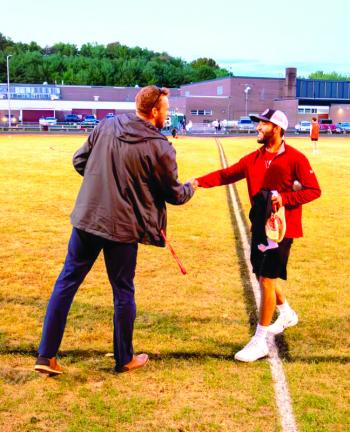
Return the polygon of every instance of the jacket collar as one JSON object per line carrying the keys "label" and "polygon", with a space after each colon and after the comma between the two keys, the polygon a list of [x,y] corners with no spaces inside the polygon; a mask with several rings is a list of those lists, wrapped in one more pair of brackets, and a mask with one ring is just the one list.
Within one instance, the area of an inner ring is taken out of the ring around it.
{"label": "jacket collar", "polygon": [[[278,156],[286,151],[285,145],[286,145],[285,141],[283,140],[282,139],[282,143],[276,155],[277,156]],[[258,152],[262,155],[265,150],[265,148],[263,144],[258,150]]]}

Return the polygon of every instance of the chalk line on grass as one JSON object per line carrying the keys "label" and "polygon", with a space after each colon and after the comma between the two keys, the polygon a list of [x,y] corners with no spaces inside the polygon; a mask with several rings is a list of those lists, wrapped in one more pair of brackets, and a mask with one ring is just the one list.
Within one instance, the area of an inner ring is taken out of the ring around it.
{"label": "chalk line on grass", "polygon": [[[282,362],[279,356],[274,337],[270,336],[268,340],[269,351],[269,355],[268,359],[274,384],[275,396],[276,403],[280,418],[283,432],[297,432],[297,427],[293,412],[292,403],[286,378],[283,368]],[[261,297],[259,284],[251,270],[250,257],[250,244],[245,225],[238,202],[236,188],[231,184],[228,186],[229,194],[238,228],[245,261],[249,269],[249,281],[254,295],[257,311],[259,308]],[[219,139],[215,139],[218,147],[222,166],[226,169],[227,163],[225,153]]]}

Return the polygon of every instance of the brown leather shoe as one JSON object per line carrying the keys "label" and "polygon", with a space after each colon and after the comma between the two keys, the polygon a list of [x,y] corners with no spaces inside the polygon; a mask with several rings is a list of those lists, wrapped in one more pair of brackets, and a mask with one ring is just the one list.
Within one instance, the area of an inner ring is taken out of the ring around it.
{"label": "brown leather shoe", "polygon": [[146,365],[149,359],[148,355],[144,353],[137,355],[133,355],[133,357],[131,361],[125,365],[119,370],[117,372],[121,373],[124,372],[129,372],[135,369],[141,368],[142,367]]}
{"label": "brown leather shoe", "polygon": [[34,369],[38,372],[47,374],[50,376],[58,375],[63,373],[63,369],[57,362],[57,361],[56,357],[49,358],[41,357],[43,356],[38,356]]}

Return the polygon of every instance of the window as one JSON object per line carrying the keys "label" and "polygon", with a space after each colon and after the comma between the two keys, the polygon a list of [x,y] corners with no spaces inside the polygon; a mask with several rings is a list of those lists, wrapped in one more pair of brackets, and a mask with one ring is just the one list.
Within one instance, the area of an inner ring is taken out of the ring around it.
{"label": "window", "polygon": [[298,114],[328,114],[329,112],[329,107],[327,106],[299,106],[298,109]]}
{"label": "window", "polygon": [[[25,99],[50,100],[54,95],[55,99],[60,99],[60,88],[53,85],[10,85],[10,94],[12,99]],[[7,86],[0,86],[0,98],[2,92],[7,96]]]}
{"label": "window", "polygon": [[218,96],[223,95],[223,86],[218,86],[217,89],[217,94]]}
{"label": "window", "polygon": [[213,112],[211,111],[213,110],[191,110],[191,115],[202,116],[206,115],[207,116],[211,116]]}

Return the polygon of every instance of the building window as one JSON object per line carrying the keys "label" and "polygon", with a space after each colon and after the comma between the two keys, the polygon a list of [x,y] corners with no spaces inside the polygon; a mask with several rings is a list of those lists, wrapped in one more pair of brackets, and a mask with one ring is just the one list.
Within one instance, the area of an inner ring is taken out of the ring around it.
{"label": "building window", "polygon": [[205,116],[203,115],[210,116],[211,116],[213,112],[212,110],[191,110],[191,115],[200,116]]}
{"label": "building window", "polygon": [[223,95],[223,86],[218,86],[217,89],[217,95],[219,96]]}
{"label": "building window", "polygon": [[[52,85],[10,85],[10,93],[11,99],[27,99],[31,100],[35,99],[42,100],[56,99],[60,99],[60,88]],[[2,99],[7,98],[7,84],[0,84],[0,98]]]}
{"label": "building window", "polygon": [[327,106],[299,106],[298,109],[298,114],[328,114],[329,112],[329,107]]}
{"label": "building window", "polygon": [[189,97],[190,95],[190,91],[185,91],[185,97]]}

